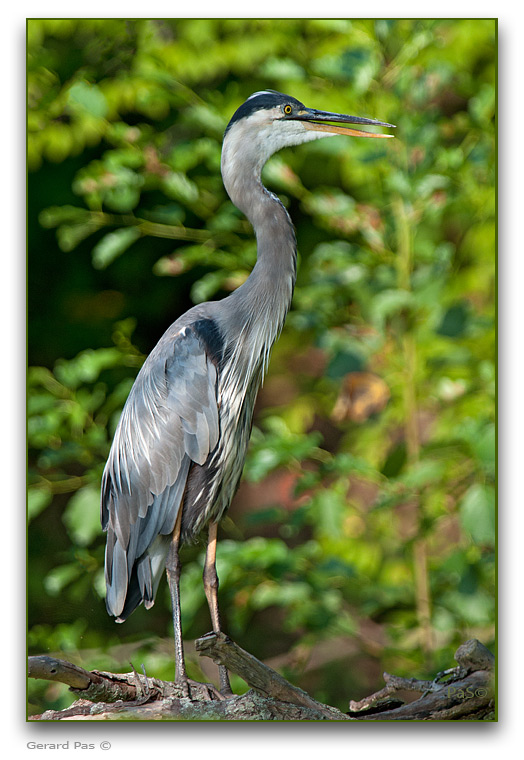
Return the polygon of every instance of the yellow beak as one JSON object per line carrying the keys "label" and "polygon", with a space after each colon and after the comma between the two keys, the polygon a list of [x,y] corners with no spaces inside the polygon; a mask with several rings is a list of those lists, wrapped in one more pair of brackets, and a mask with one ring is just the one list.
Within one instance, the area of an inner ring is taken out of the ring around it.
{"label": "yellow beak", "polygon": [[[387,138],[394,137],[394,135],[388,134],[369,132],[340,125],[342,124],[352,124],[378,126],[382,126],[394,129],[395,125],[370,119],[310,109],[305,109],[299,113],[289,118],[301,121],[307,129],[335,134],[340,134],[360,137],[375,138]],[[338,122],[338,124],[333,124],[328,122]]]}

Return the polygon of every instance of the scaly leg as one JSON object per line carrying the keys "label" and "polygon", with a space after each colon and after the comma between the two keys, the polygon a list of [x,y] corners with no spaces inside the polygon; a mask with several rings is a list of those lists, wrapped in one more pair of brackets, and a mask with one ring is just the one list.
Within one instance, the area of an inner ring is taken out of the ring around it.
{"label": "scaly leg", "polygon": [[166,571],[170,592],[172,607],[174,631],[175,655],[175,683],[181,686],[183,690],[184,696],[190,697],[187,675],[185,667],[182,636],[179,581],[180,577],[181,565],[179,556],[182,510],[182,504],[179,509],[174,528],[166,562]]}
{"label": "scaly leg", "polygon": [[[212,624],[214,632],[221,632],[218,602],[218,589],[219,583],[216,571],[216,550],[218,526],[217,522],[211,522],[209,528],[208,541],[203,576],[203,580],[204,588],[209,607]],[[225,696],[229,696],[233,694],[230,684],[227,668],[219,664],[220,693]]]}

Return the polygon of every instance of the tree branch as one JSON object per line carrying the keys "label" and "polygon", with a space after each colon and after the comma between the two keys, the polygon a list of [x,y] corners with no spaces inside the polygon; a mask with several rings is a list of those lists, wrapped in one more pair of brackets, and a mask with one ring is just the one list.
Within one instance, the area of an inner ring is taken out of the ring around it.
{"label": "tree branch", "polygon": [[70,690],[93,702],[104,702],[157,700],[163,698],[182,695],[175,684],[157,679],[139,675],[137,672],[118,674],[95,670],[89,671],[65,661],[46,656],[34,656],[28,658],[28,674],[31,678],[48,680],[61,682],[69,686]]}
{"label": "tree branch", "polygon": [[[437,674],[433,681],[428,681],[396,676],[386,673],[382,674],[387,685],[376,693],[357,702],[350,701],[350,716],[365,720],[418,720],[481,719],[493,713],[494,707],[493,700],[494,696],[493,681],[494,655],[477,640],[473,639],[460,646],[455,653],[455,659],[460,665]],[[400,691],[417,691],[423,696],[408,704],[397,704],[393,710],[384,710],[382,706],[385,699]],[[448,678],[445,682],[441,683],[442,678]]]}
{"label": "tree branch", "polygon": [[224,665],[231,671],[242,677],[244,681],[262,695],[317,711],[326,718],[333,719],[347,720],[347,716],[334,708],[325,705],[317,701],[304,691],[294,686],[275,671],[244,650],[223,633],[212,632],[194,642],[200,655],[211,657],[215,663]]}
{"label": "tree branch", "polygon": [[[386,687],[358,702],[351,701],[348,715],[319,702],[241,648],[223,633],[211,633],[197,640],[196,647],[200,655],[210,657],[244,679],[253,688],[244,695],[223,699],[211,685],[190,682],[191,699],[187,698],[176,684],[140,675],[136,672],[121,674],[85,670],[69,663],[46,656],[29,658],[29,677],[65,682],[80,699],[67,709],[62,711],[47,711],[41,715],[31,716],[30,720],[228,720],[341,721],[364,720],[471,720],[490,719],[494,710],[493,675],[494,657],[479,641],[471,640],[462,645],[454,655],[458,665],[440,673],[431,681],[384,674]],[[406,705],[397,698],[398,693],[417,691],[422,696]]]}

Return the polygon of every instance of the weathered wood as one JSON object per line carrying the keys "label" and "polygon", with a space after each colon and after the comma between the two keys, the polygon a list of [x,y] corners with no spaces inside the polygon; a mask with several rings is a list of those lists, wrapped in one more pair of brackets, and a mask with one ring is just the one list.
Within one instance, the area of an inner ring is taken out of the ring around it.
{"label": "weathered wood", "polygon": [[372,714],[358,715],[352,712],[352,717],[362,720],[386,720],[390,721],[405,720],[472,720],[481,719],[493,711],[493,693],[492,674],[487,671],[478,671],[471,674],[464,679],[443,685],[438,689],[408,704],[400,706],[393,710]]}
{"label": "weathered wood", "polygon": [[[494,713],[493,656],[479,641],[471,640],[460,647],[454,655],[459,665],[438,674],[433,681],[406,678],[384,673],[386,687],[358,702],[351,702],[349,715],[317,701],[241,648],[223,634],[213,634],[200,638],[195,645],[201,655],[210,657],[242,677],[253,688],[245,694],[225,699],[210,685],[190,682],[191,699],[184,697],[180,688],[171,683],[133,673],[121,674],[85,670],[66,662],[47,657],[30,658],[29,673],[31,677],[63,681],[81,698],[68,709],[61,711],[48,711],[29,720],[91,720],[248,721],[271,720],[289,721],[418,720],[476,720],[491,719]],[[421,692],[420,698],[406,705],[390,695],[406,690]]]}
{"label": "weathered wood", "polygon": [[[264,697],[251,689],[246,694],[221,701],[193,701],[187,698],[179,699],[173,698],[160,700],[141,705],[121,702],[112,704],[94,704],[81,699],[65,711],[48,711],[39,716],[32,716],[31,720],[129,721],[155,720],[162,721],[319,721],[327,719],[318,711]],[[352,720],[346,716],[345,720]]]}
{"label": "weathered wood", "polygon": [[476,639],[472,639],[459,646],[455,653],[455,659],[467,672],[471,672],[480,670],[493,671],[495,664],[495,657],[483,644]]}
{"label": "weathered wood", "polygon": [[28,658],[28,674],[30,678],[57,681],[66,684],[71,687],[81,689],[85,689],[93,682],[99,682],[99,679],[92,673],[80,667],[66,661],[47,656],[33,656]]}
{"label": "weathered wood", "polygon": [[271,697],[277,700],[301,706],[316,711],[328,719],[348,720],[348,716],[333,708],[320,703],[302,690],[294,686],[279,674],[239,646],[223,633],[212,632],[194,642],[198,653],[210,657],[218,664],[225,665],[228,669],[240,676],[246,683],[264,696]]}
{"label": "weathered wood", "polygon": [[[455,658],[459,665],[438,674],[433,681],[404,678],[384,673],[385,687],[377,692],[357,702],[350,701],[350,715],[360,720],[471,720],[482,719],[494,711],[494,694],[493,679],[494,657],[490,651],[478,641],[473,639],[460,646],[455,653]],[[397,706],[392,710],[383,710],[384,700],[397,691],[416,691],[422,694],[420,698],[408,704]],[[445,676],[447,681],[441,682]]]}
{"label": "weathered wood", "polygon": [[139,675],[135,672],[124,674],[118,674],[101,671],[88,671],[69,662],[47,656],[34,656],[28,658],[28,674],[31,678],[48,680],[61,682],[69,686],[70,690],[93,702],[115,702],[120,700],[129,701],[166,697],[177,693],[175,684]]}

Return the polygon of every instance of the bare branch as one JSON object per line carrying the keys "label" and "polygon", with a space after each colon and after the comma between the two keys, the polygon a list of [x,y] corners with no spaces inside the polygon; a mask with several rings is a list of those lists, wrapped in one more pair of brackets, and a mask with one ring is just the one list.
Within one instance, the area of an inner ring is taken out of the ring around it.
{"label": "bare branch", "polygon": [[479,670],[485,670],[490,671],[494,670],[495,662],[495,657],[483,644],[476,639],[471,639],[460,646],[455,653],[455,659],[467,672],[471,672]]}
{"label": "bare branch", "polygon": [[99,671],[89,671],[65,661],[46,656],[35,656],[28,659],[28,674],[31,678],[57,681],[68,685],[70,689],[83,698],[95,702],[109,702],[142,700],[145,694],[150,699],[155,698],[168,697],[177,693],[175,684],[144,676],[139,676],[136,672],[124,674],[118,674]]}
{"label": "bare branch", "polygon": [[30,678],[57,681],[78,689],[85,689],[93,682],[99,682],[99,679],[94,674],[68,662],[47,656],[33,656],[28,658],[28,674]]}
{"label": "bare branch", "polygon": [[[473,639],[460,646],[455,653],[455,658],[459,665],[437,674],[433,681],[420,680],[413,678],[406,678],[384,673],[385,687],[377,692],[357,702],[350,701],[350,715],[363,720],[432,720],[457,719],[477,719],[493,712],[493,679],[494,657],[491,652],[478,641]],[[408,704],[398,706],[393,710],[383,710],[383,700],[398,691],[416,691],[422,694],[420,698]],[[441,683],[443,677],[448,679]]]}
{"label": "bare branch", "polygon": [[196,649],[202,655],[210,657],[217,663],[225,666],[245,680],[248,685],[255,689],[264,696],[268,696],[280,701],[302,706],[321,713],[325,718],[347,720],[348,716],[331,707],[318,702],[305,692],[290,683],[278,673],[241,648],[227,636],[223,633],[212,632],[196,641]]}
{"label": "bare branch", "polygon": [[[141,675],[136,672],[121,674],[85,670],[69,663],[49,657],[33,657],[29,659],[29,677],[64,682],[81,698],[64,711],[49,711],[37,716],[31,716],[31,720],[176,720],[188,721],[227,720],[340,721],[365,720],[475,720],[490,719],[494,713],[493,656],[479,641],[471,640],[460,647],[455,654],[458,665],[437,674],[433,681],[402,677],[384,673],[385,687],[359,702],[351,701],[349,715],[319,702],[241,648],[222,633],[211,633],[196,641],[196,647],[201,655],[208,656],[242,677],[253,688],[246,694],[225,699],[210,685],[190,682],[190,698],[185,697],[176,684]],[[422,693],[419,698],[406,705],[397,698],[398,693],[406,691]]]}

